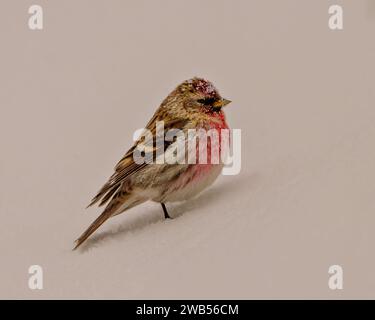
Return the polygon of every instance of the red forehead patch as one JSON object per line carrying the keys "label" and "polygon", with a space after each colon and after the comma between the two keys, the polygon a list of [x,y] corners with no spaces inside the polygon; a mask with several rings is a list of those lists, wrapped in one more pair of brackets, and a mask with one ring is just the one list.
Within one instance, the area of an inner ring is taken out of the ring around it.
{"label": "red forehead patch", "polygon": [[216,88],[214,87],[212,83],[203,79],[200,79],[196,78],[188,81],[191,83],[192,83],[195,89],[200,92],[206,96],[214,97],[218,95]]}

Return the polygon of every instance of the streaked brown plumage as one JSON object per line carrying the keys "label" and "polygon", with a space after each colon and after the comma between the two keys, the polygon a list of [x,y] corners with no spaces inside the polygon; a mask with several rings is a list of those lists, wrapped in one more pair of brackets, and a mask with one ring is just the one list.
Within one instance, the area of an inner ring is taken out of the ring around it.
{"label": "streaked brown plumage", "polygon": [[[74,250],[79,247],[88,237],[108,219],[148,200],[152,200],[161,203],[166,217],[169,217],[164,205],[165,202],[179,201],[191,198],[213,182],[220,173],[222,168],[222,164],[165,164],[146,163],[138,164],[134,161],[133,154],[137,146],[141,142],[141,138],[134,144],[117,164],[113,174],[92,200],[89,207],[99,202],[99,206],[107,205],[102,213],[77,240]],[[166,97],[145,128],[150,130],[156,139],[163,139],[164,144],[162,144],[164,151],[168,146],[163,137],[156,137],[156,123],[163,120],[165,131],[175,128],[182,130],[186,136],[188,129],[202,128],[207,130],[212,129],[228,128],[222,108],[231,101],[222,98],[211,83],[201,78],[193,78],[182,83]],[[154,143],[152,152],[156,157],[158,150]]]}

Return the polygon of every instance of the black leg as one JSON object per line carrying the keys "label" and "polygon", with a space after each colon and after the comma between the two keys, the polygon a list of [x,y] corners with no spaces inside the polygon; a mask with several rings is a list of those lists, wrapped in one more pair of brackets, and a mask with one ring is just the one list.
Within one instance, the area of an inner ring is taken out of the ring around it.
{"label": "black leg", "polygon": [[168,213],[168,212],[164,203],[161,203],[161,204],[164,214],[165,219],[171,219],[171,218]]}

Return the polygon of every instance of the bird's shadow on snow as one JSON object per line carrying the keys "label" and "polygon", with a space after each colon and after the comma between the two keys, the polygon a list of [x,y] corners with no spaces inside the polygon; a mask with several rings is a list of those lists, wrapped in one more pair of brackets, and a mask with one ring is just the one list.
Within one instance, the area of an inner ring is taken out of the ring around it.
{"label": "bird's shadow on snow", "polygon": [[[194,213],[198,213],[207,206],[211,204],[216,199],[225,195],[227,198],[231,193],[236,193],[244,189],[248,190],[249,184],[257,183],[258,177],[257,173],[251,175],[239,175],[234,179],[227,182],[224,182],[216,186],[214,185],[207,190],[203,191],[200,195],[193,199],[175,204],[168,204],[168,211],[173,219],[172,221],[189,212]],[[136,231],[144,228],[149,225],[165,221],[161,206],[158,204],[149,209],[147,213],[143,214],[138,214],[132,215],[130,210],[127,219],[116,228],[116,227],[111,230],[99,232],[95,234],[84,243],[80,249],[81,252],[85,252],[92,248],[96,247],[103,243],[112,239],[118,239],[125,236],[127,233]]]}

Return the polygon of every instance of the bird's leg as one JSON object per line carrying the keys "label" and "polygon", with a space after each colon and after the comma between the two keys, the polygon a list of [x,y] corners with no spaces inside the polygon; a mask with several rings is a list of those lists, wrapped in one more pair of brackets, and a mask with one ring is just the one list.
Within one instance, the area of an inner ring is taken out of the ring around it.
{"label": "bird's leg", "polygon": [[165,219],[171,219],[171,218],[168,213],[168,212],[164,203],[161,203],[161,204],[164,214]]}

